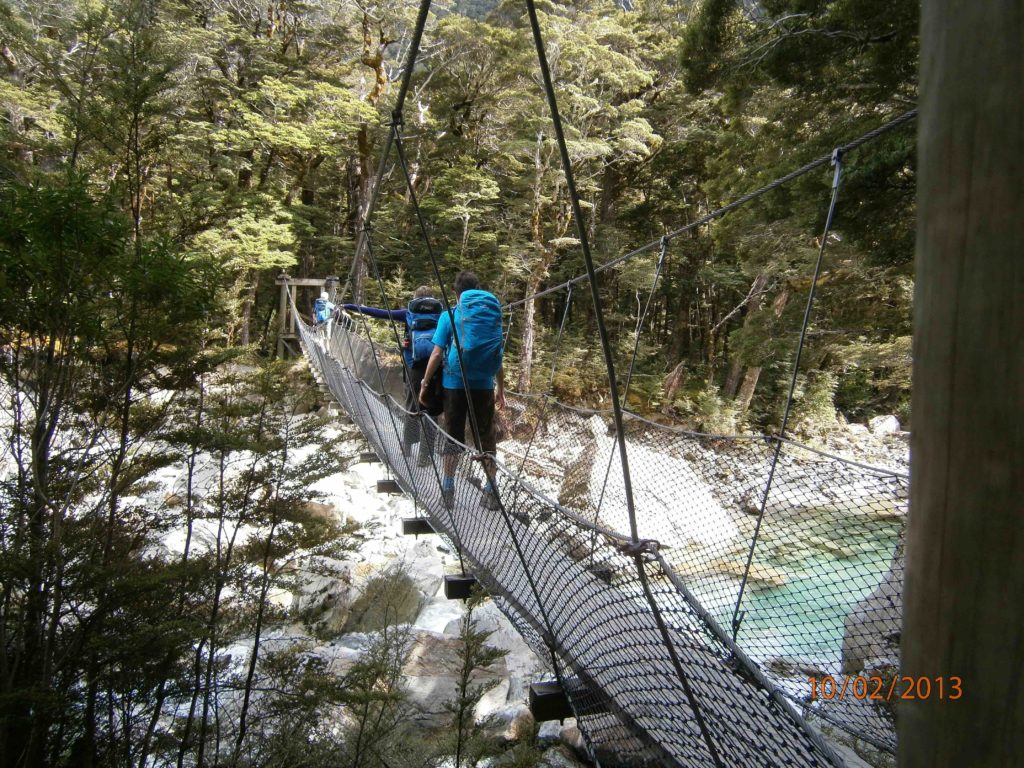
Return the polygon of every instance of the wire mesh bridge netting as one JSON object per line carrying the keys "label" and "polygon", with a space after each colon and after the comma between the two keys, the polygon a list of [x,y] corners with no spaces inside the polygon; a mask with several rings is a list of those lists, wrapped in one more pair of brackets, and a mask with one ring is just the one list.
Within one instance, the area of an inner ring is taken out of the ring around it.
{"label": "wire mesh bridge netting", "polygon": [[[822,683],[852,675],[890,680],[899,673],[903,533],[910,480],[900,473],[865,466],[776,438],[710,436],[658,425],[627,412],[625,424],[641,546],[630,538],[623,479],[614,470],[617,447],[610,418],[604,413],[568,407],[544,396],[510,395],[503,419],[505,439],[499,443],[496,481],[503,509],[491,510],[484,503],[485,472],[471,449],[458,445],[430,418],[407,413],[399,361],[379,360],[373,343],[342,323],[300,327],[301,341],[315,376],[326,385],[434,528],[453,544],[469,568],[540,656],[551,660],[595,759],[603,766],[792,766],[841,764],[838,757],[803,717],[810,714],[882,749],[895,751],[894,715],[886,702],[872,699],[869,688],[841,693]],[[454,500],[443,498],[440,481],[444,454],[458,454]],[[769,468],[777,446],[780,454],[767,497]]]}

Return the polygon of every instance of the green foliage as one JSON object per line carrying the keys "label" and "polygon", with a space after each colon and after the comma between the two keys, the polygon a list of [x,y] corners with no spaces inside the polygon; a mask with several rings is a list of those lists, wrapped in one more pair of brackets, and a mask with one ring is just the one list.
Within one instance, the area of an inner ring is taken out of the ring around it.
{"label": "green foliage", "polygon": [[477,681],[477,673],[504,657],[508,652],[487,645],[487,640],[492,633],[479,629],[474,613],[486,600],[486,595],[477,589],[466,603],[466,613],[461,622],[459,637],[459,667],[456,671],[456,696],[445,704],[445,709],[452,714],[452,727],[450,732],[442,741],[444,753],[453,756],[455,768],[476,765],[478,761],[494,751],[495,746],[485,736],[482,726],[475,720],[475,709],[485,694],[497,685],[498,680]]}
{"label": "green foliage", "polygon": [[296,244],[296,235],[292,226],[292,214],[272,199],[263,199],[259,208],[248,208],[241,211],[238,216],[225,222],[222,228],[206,230],[195,239],[194,247],[197,252],[207,254],[213,257],[228,270],[236,273],[251,269],[262,270],[281,270],[294,265],[296,261],[292,251]]}
{"label": "green foliage", "polygon": [[409,752],[417,753],[415,745],[408,744],[409,714],[404,706],[406,697],[401,685],[402,673],[412,649],[412,638],[409,626],[387,623],[381,631],[373,636],[368,647],[345,676],[345,702],[354,720],[337,764],[348,765],[352,768],[383,768],[395,762],[404,763]]}
{"label": "green foliage", "polygon": [[[433,755],[402,737],[399,671],[407,640],[390,625],[414,603],[373,589],[361,627],[381,633],[362,667],[342,681],[302,651],[261,648],[267,629],[286,616],[267,596],[292,584],[298,557],[324,562],[352,546],[352,531],[308,512],[308,486],[343,464],[315,420],[294,417],[296,378],[229,344],[268,348],[276,324],[278,271],[309,277],[347,273],[365,206],[379,192],[372,239],[389,304],[404,305],[416,285],[436,283],[403,177],[392,169],[379,191],[371,187],[415,8],[394,1],[186,5],[168,0],[43,0],[0,7],[4,65],[0,90],[0,371],[9,465],[0,481],[0,667],[0,750],[31,767],[53,754],[88,763],[208,762],[217,748],[234,764],[423,766]],[[460,268],[474,269],[503,299],[513,300],[581,273],[580,223],[599,262],[662,236],[900,113],[916,102],[917,4],[909,0],[636,2],[543,3],[540,14],[585,221],[574,222],[522,6],[468,0],[432,14],[402,120],[411,173],[446,286]],[[825,168],[672,241],[652,296],[655,250],[603,273],[598,283],[620,384],[630,377],[630,409],[662,409],[705,431],[777,430],[832,180]],[[844,178],[803,358],[792,425],[810,437],[838,422],[892,411],[908,419],[916,140],[902,128],[845,157]],[[607,406],[607,386],[589,291],[578,285],[562,341],[555,347],[567,295],[558,291],[512,313],[508,363],[525,387],[552,390],[569,402]],[[453,708],[453,753],[462,763],[485,749],[470,714],[489,650],[469,620],[463,641],[463,684]],[[157,475],[176,466],[187,478],[171,502],[152,497]],[[376,282],[365,263],[353,271],[356,297],[376,304]],[[241,692],[234,724],[221,723],[212,704],[229,689]],[[321,725],[331,717],[354,717],[359,727],[338,735]],[[295,447],[323,439],[323,448],[297,464]],[[165,548],[166,534],[187,530],[184,552]],[[229,666],[225,650],[242,637],[246,658]],[[372,323],[375,341],[392,349],[393,329]],[[264,682],[281,695],[252,695]]]}
{"label": "green foliage", "polygon": [[741,419],[736,405],[720,395],[716,388],[710,387],[698,391],[691,396],[678,399],[673,405],[696,430],[709,434],[735,434],[741,431]]}
{"label": "green foliage", "polygon": [[825,433],[835,428],[837,424],[837,414],[834,401],[837,384],[836,376],[831,371],[819,371],[809,377],[798,377],[797,387],[794,393],[794,405],[791,415],[791,428],[797,434],[807,437],[811,437]]}

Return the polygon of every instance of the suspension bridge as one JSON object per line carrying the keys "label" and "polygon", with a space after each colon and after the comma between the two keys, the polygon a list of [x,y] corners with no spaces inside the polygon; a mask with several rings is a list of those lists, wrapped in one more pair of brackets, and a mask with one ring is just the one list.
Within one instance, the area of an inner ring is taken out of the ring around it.
{"label": "suspension bridge", "polygon": [[[622,482],[603,484],[604,469],[615,450],[610,414],[571,408],[539,396],[509,395],[509,439],[500,446],[497,479],[502,509],[490,510],[483,502],[484,473],[471,448],[461,445],[454,501],[445,505],[440,488],[442,456],[452,439],[432,419],[407,412],[387,385],[395,378],[376,366],[381,354],[359,330],[343,324],[315,328],[299,324],[300,340],[317,379],[329,389],[433,529],[449,540],[464,569],[486,589],[542,658],[547,658],[598,763],[610,766],[838,765],[842,762],[804,719],[808,712],[880,747],[894,748],[892,713],[860,693],[809,703],[808,675],[841,677],[842,661],[877,653],[881,627],[899,627],[898,605],[867,599],[890,579],[901,578],[898,551],[907,494],[906,476],[853,463],[786,441],[752,437],[715,437],[673,429],[626,414],[627,450],[645,462],[643,477],[661,477],[660,487],[640,487],[639,500],[675,499],[672,508],[640,508],[638,538],[619,528],[626,517]],[[776,445],[783,448],[758,546],[752,541],[752,516],[742,507],[752,487],[764,492]],[[425,460],[402,445],[407,421],[436,432]],[[815,550],[841,530],[850,553]],[[746,555],[755,586],[744,597],[739,594]],[[727,628],[735,606],[745,606],[735,639]],[[857,492],[858,498],[824,501],[823,490]],[[530,458],[529,450],[547,444],[543,460]],[[796,552],[788,571],[779,552]],[[778,657],[780,638],[784,638],[788,657]]]}
{"label": "suspension bridge", "polygon": [[[600,766],[843,766],[843,759],[817,729],[824,722],[884,751],[895,752],[895,720],[889,695],[877,695],[898,680],[904,531],[909,490],[908,475],[832,456],[785,438],[800,359],[847,154],[915,120],[914,110],[648,244],[596,267],[592,260],[533,0],[525,0],[587,272],[508,305],[509,319],[527,301],[559,291],[566,292],[551,379],[575,286],[588,284],[607,370],[611,407],[604,412],[566,406],[546,394],[511,394],[496,464],[497,505],[485,503],[482,456],[457,443],[428,415],[409,413],[402,405],[402,358],[376,344],[364,320],[308,325],[299,319],[295,287],[324,282],[281,278],[281,342],[298,341],[316,378],[358,426],[399,489],[414,498],[418,516],[409,529],[437,532],[458,554],[461,573],[452,583],[480,583],[552,670],[553,686],[579,724],[593,759]],[[654,423],[625,409],[646,308],[640,313],[631,362],[620,393],[597,282],[598,273],[647,253],[659,254],[650,293],[654,294],[670,242],[807,173],[832,166],[831,196],[795,358],[785,412],[777,437],[706,435]],[[394,306],[373,256],[371,214],[394,149],[445,304],[452,306],[406,162],[401,113],[431,2],[423,0],[352,267],[365,258],[385,306]],[[442,456],[458,454],[454,499],[441,494]],[[418,451],[410,450],[409,432],[420,435]]]}

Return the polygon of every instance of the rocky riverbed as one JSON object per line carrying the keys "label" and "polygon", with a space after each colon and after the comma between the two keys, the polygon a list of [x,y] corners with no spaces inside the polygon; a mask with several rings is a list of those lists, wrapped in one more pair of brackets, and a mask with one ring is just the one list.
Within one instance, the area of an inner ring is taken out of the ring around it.
{"label": "rocky riverbed", "polygon": [[[466,618],[465,603],[444,598],[442,575],[458,572],[458,559],[438,536],[411,537],[401,535],[401,519],[416,514],[411,499],[376,493],[376,481],[387,475],[383,465],[364,462],[323,480],[311,488],[310,512],[336,518],[342,523],[357,523],[358,549],[342,559],[300,556],[288,572],[290,589],[277,589],[270,598],[286,618],[265,635],[263,649],[281,651],[291,645],[323,662],[340,679],[371,649],[384,623],[411,634],[412,650],[402,671],[402,689],[410,706],[412,723],[428,740],[450,728],[452,715],[447,706],[456,696],[461,627]],[[526,704],[530,682],[551,677],[548,668],[528,647],[505,616],[488,600],[474,612],[475,629],[488,633],[485,645],[503,651],[505,655],[474,674],[473,682],[490,687],[473,712],[487,736],[507,753],[481,761],[478,768],[499,768],[507,764],[576,768],[589,765],[583,740],[573,721],[536,724]],[[338,432],[348,438],[341,449],[354,456],[369,449],[358,433],[332,410]],[[243,636],[228,650],[231,664],[243,665],[252,643]],[[182,477],[169,472],[162,487],[153,492],[168,499],[181,490]],[[164,541],[169,550],[180,550],[184,534],[175,530]],[[528,747],[529,760],[524,763],[521,747]]]}
{"label": "rocky riverbed", "polygon": [[[901,570],[891,568],[906,508],[899,478],[847,466],[819,453],[788,446],[781,457],[744,600],[740,644],[797,698],[808,674],[873,671],[892,660]],[[358,525],[359,548],[343,559],[299,558],[289,588],[272,595],[287,619],[266,638],[271,646],[302,645],[341,677],[369,651],[385,617],[409,631],[413,647],[401,679],[415,726],[427,735],[449,728],[452,715],[444,705],[455,697],[459,631],[466,615],[463,605],[443,597],[442,574],[458,572],[457,558],[438,537],[402,537],[399,522],[416,511],[405,497],[377,495],[375,484],[387,472],[380,464],[358,464],[311,487],[310,511]],[[680,435],[643,442],[643,434],[631,436],[635,488],[639,494],[642,534],[658,539],[666,556],[704,605],[725,627],[729,624],[756,521],[754,505],[766,466],[766,451],[755,440],[726,442]],[[473,713],[493,739],[513,750],[527,744],[544,766],[587,766],[583,738],[572,722],[535,724],[525,704],[529,683],[549,673],[496,606],[488,602],[476,612],[477,627],[490,633],[486,644],[507,654],[478,673],[477,681],[491,687]],[[531,449],[530,465],[556,469],[539,476],[542,490],[608,527],[626,529],[625,521],[597,510],[590,500],[604,495],[611,510],[624,492],[614,464],[614,441],[598,418],[540,436]],[[865,426],[831,437],[826,449],[898,470],[905,466],[907,445],[903,432]],[[341,449],[355,455],[367,449],[357,432],[340,417],[336,429],[347,438]],[[503,460],[514,467],[528,446],[514,437],[500,446]],[[172,497],[181,479],[168,477],[164,492]],[[247,642],[241,637],[236,648],[239,661],[245,658]],[[172,550],[180,544],[172,533],[166,542]],[[501,768],[500,757],[479,764]],[[385,603],[393,616],[380,615]]]}

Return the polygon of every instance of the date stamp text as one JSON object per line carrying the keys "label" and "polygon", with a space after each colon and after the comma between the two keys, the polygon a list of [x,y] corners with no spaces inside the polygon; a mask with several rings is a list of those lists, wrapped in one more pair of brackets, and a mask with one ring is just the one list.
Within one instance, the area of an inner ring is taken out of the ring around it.
{"label": "date stamp text", "polygon": [[827,675],[808,677],[811,690],[810,701],[844,700],[850,698],[861,700],[881,701],[941,699],[953,701],[963,697],[962,679],[956,676],[921,677],[903,676],[884,677],[878,676],[846,675],[838,677]]}

